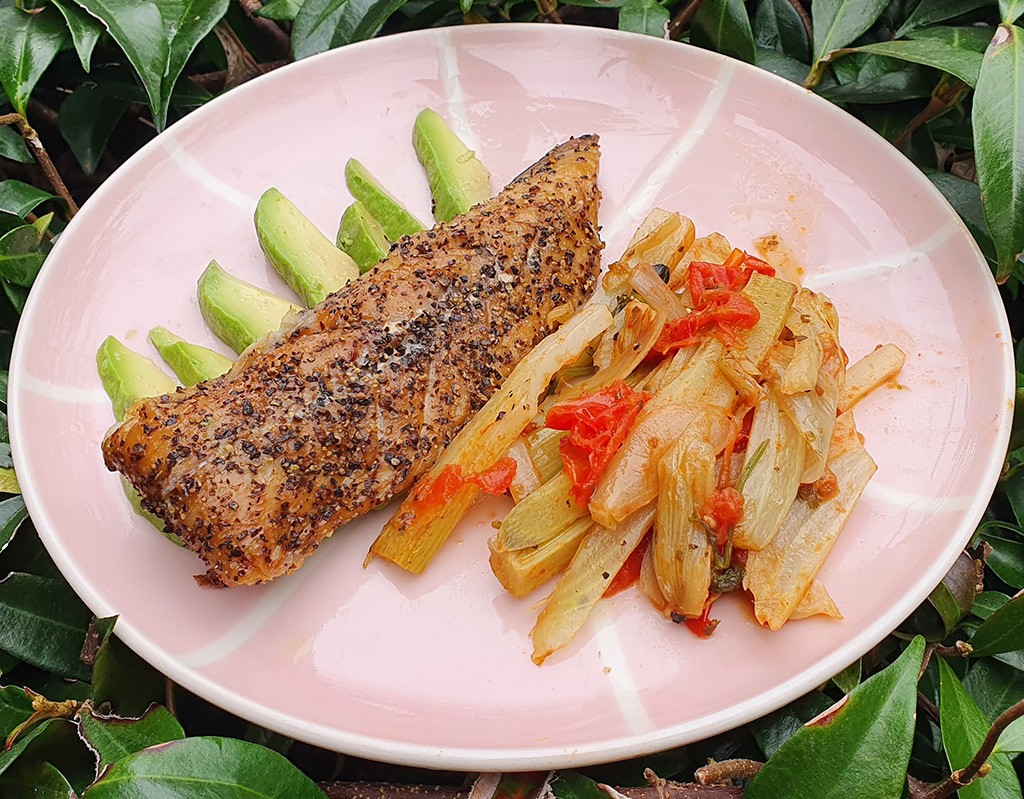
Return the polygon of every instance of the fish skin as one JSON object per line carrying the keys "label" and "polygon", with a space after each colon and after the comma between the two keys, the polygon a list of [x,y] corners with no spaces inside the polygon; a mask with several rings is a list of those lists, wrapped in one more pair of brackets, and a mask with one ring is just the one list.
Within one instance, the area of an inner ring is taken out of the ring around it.
{"label": "fish skin", "polygon": [[495,197],[446,224],[399,239],[383,262],[312,309],[295,314],[279,332],[249,347],[225,376],[135,404],[102,443],[106,466],[125,475],[140,493],[143,504],[207,564],[207,572],[195,578],[201,585],[226,586],[262,583],[295,570],[340,525],[386,503],[412,485],[528,351],[555,328],[546,317],[563,303],[578,308],[594,291],[600,267],[597,176],[599,153],[597,136],[583,136],[557,146]]}

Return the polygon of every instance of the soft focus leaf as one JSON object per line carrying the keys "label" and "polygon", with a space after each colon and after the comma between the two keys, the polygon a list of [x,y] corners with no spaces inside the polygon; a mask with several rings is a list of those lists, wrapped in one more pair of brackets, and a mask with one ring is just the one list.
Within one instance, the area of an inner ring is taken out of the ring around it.
{"label": "soft focus leaf", "polygon": [[743,0],[703,0],[692,22],[691,31],[691,42],[698,45],[753,64],[755,60],[754,38],[749,17]]}
{"label": "soft focus leaf", "polygon": [[1024,649],[1024,594],[1005,604],[990,615],[978,628],[970,641],[973,651],[973,656],[980,657]]}
{"label": "soft focus leaf", "polygon": [[64,102],[59,111],[57,127],[86,174],[93,174],[112,132],[127,108],[128,103],[107,93],[102,86],[89,82],[80,85]]}
{"label": "soft focus leaf", "polygon": [[862,661],[858,659],[845,669],[834,676],[832,680],[836,687],[845,694],[849,693],[853,690],[860,684],[862,676]]}
{"label": "soft focus leaf", "polygon": [[628,0],[619,12],[618,25],[620,30],[660,37],[665,36],[670,17],[669,11],[656,0]]}
{"label": "soft focus leaf", "polygon": [[991,547],[991,551],[986,561],[987,568],[1005,583],[1018,590],[1024,588],[1024,541],[1011,536],[998,534],[987,529],[980,537]]}
{"label": "soft focus leaf", "polygon": [[67,799],[74,796],[73,788],[57,768],[46,761],[18,761],[0,777],[0,795],[6,799]]}
{"label": "soft focus leaf", "polygon": [[155,117],[162,113],[166,117],[167,99],[163,94],[163,78],[168,64],[170,49],[164,30],[164,22],[157,4],[147,0],[77,0],[78,4],[94,17],[98,19],[125,54],[141,80]]}
{"label": "soft focus leaf", "polygon": [[86,72],[90,72],[91,57],[96,44],[103,32],[103,27],[101,23],[77,5],[74,0],[50,0],[64,17],[71,35],[73,43],[83,68]]}
{"label": "soft focus leaf", "polygon": [[15,686],[0,687],[0,740],[6,740],[13,730],[31,717],[33,710],[31,698],[23,688]]}
{"label": "soft focus leaf", "polygon": [[52,199],[57,199],[55,196],[32,185],[16,180],[11,179],[0,182],[0,212],[9,213],[23,218],[42,203]]}
{"label": "soft focus leaf", "polygon": [[957,77],[972,87],[976,85],[984,53],[992,36],[992,29],[964,27],[933,27],[920,30],[911,34],[911,39],[899,41],[886,41],[860,46],[846,52],[866,52],[891,57],[940,69]]}
{"label": "soft focus leaf", "polygon": [[0,158],[4,158],[25,164],[34,162],[33,158],[20,134],[11,127],[5,126],[0,126]]}
{"label": "soft focus leaf", "polygon": [[183,799],[206,797],[227,799],[323,799],[323,793],[312,781],[280,754],[248,742],[228,738],[194,737],[149,748],[120,760],[86,791],[83,799],[137,799],[173,796]]}
{"label": "soft focus leaf", "polygon": [[4,500],[0,501],[0,553],[4,550],[10,542],[18,528],[27,517],[27,511],[22,497],[15,496]]}
{"label": "soft focus leaf", "polygon": [[[17,286],[31,286],[45,259],[46,253],[42,237],[38,229],[32,225],[25,225],[8,232],[0,238],[0,277]],[[4,467],[12,465],[4,458],[0,463]]]}
{"label": "soft focus leaf", "polygon": [[813,26],[813,49],[814,67],[807,81],[808,86],[816,85],[820,81],[824,66],[824,61],[831,52],[847,46],[864,33],[879,17],[890,0],[813,0],[811,8]]}
{"label": "soft focus leaf", "polygon": [[918,675],[924,650],[924,638],[917,637],[894,663],[853,690],[843,704],[826,717],[797,731],[769,760],[748,787],[744,799],[775,799],[788,796],[869,796],[875,799],[898,799],[902,794],[913,738]]}
{"label": "soft focus leaf", "polygon": [[965,689],[975,702],[984,715],[990,722],[1011,706],[1024,699],[1024,672],[991,658],[982,658],[973,663],[962,682]]}
{"label": "soft focus leaf", "polygon": [[92,671],[92,683],[93,699],[96,704],[107,704],[119,715],[125,717],[141,716],[153,703],[163,700],[165,688],[163,676],[131,650],[113,634],[116,617],[93,620],[89,634],[96,636],[96,651]]}
{"label": "soft focus leaf", "polygon": [[986,257],[994,262],[995,256],[994,246],[990,237],[984,215],[979,188],[977,184],[946,172],[933,169],[922,169],[924,173],[941,192],[963,221]]}
{"label": "soft focus leaf", "polygon": [[902,38],[913,30],[949,20],[991,4],[992,0],[922,0],[913,12],[895,34],[894,39]]}
{"label": "soft focus leaf", "polygon": [[1019,718],[1013,722],[1003,731],[998,740],[994,751],[999,752],[1015,754],[1024,752],[1024,718]]}
{"label": "soft focus leaf", "polygon": [[88,677],[88,670],[79,658],[90,614],[72,590],[63,580],[18,573],[14,573],[0,581],[0,648],[27,663],[61,676],[83,679]]}
{"label": "soft focus leaf", "polygon": [[825,711],[834,704],[834,700],[819,691],[814,691],[798,699],[792,703],[766,716],[756,720],[749,725],[756,742],[766,758],[772,757],[790,737],[809,721]]}
{"label": "soft focus leaf", "polygon": [[254,12],[255,16],[261,17],[278,21],[294,21],[303,4],[303,0],[270,0]]}
{"label": "soft focus leaf", "polygon": [[573,772],[562,772],[557,774],[550,784],[551,790],[556,799],[607,799],[607,795],[600,789],[595,781],[581,774]]}
{"label": "soft focus leaf", "polygon": [[79,717],[80,730],[83,738],[99,758],[98,771],[148,747],[184,738],[184,731],[175,717],[162,706],[152,706],[139,718],[125,718],[118,716],[105,716],[97,714],[90,706]]}
{"label": "soft focus leaf", "polygon": [[392,14],[402,6],[406,0],[306,0],[295,19],[292,34],[292,47],[296,59],[301,59],[340,46],[373,37]]}
{"label": "soft focus leaf", "polygon": [[18,736],[11,747],[5,750],[0,747],[0,775],[4,774],[18,759],[33,741],[43,736],[62,721],[58,719],[49,719],[32,727]]}
{"label": "soft focus leaf", "polygon": [[[940,658],[940,726],[950,768],[954,770],[965,767],[975,755],[989,729],[990,724],[967,693],[953,671],[944,660]],[[1021,799],[1021,786],[1006,755],[998,754],[990,758],[988,762],[992,770],[986,777],[958,790],[959,799]]]}
{"label": "soft focus leaf", "polygon": [[1005,24],[1010,24],[1016,22],[1024,12],[1024,0],[999,0],[999,7],[1002,20]]}
{"label": "soft focus leaf", "polygon": [[0,43],[0,81],[14,109],[23,116],[27,116],[27,102],[38,80],[65,44],[67,33],[66,25],[57,11],[47,8],[38,13],[28,13],[12,6],[0,7],[0,29],[3,33]]}
{"label": "soft focus leaf", "polygon": [[1004,280],[1010,275],[1017,257],[1024,248],[1024,30],[1015,26],[1000,26],[984,57],[973,103],[973,116],[977,173],[986,217],[998,256],[997,279]]}
{"label": "soft focus leaf", "polygon": [[800,62],[809,62],[811,55],[810,40],[804,23],[792,4],[789,0],[760,0],[752,24],[756,47],[778,51]]}

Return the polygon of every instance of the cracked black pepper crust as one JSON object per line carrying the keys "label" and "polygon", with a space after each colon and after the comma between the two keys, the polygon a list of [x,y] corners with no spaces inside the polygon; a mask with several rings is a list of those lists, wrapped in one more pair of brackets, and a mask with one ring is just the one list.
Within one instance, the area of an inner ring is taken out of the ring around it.
{"label": "cracked black pepper crust", "polygon": [[559,145],[494,198],[446,224],[398,240],[385,261],[313,309],[299,313],[276,334],[248,349],[225,376],[134,405],[125,422],[110,432],[102,446],[107,467],[122,472],[140,492],[145,508],[160,517],[207,566],[201,585],[258,584],[295,570],[339,525],[391,500],[422,474],[528,350],[552,330],[546,315],[559,305],[579,306],[595,289],[602,245],[598,235],[597,136],[584,136]]}

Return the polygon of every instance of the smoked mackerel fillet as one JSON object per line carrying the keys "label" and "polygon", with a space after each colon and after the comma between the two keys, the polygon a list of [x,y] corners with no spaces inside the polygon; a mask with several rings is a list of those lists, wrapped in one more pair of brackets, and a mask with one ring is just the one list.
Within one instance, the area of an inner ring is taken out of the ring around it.
{"label": "smoked mackerel fillet", "polygon": [[555,307],[582,305],[596,286],[602,245],[598,233],[598,137],[586,136],[562,143],[494,198],[446,224],[400,239],[382,263],[316,307],[295,315],[280,331],[248,348],[225,376],[168,395],[140,401],[102,443],[106,466],[125,475],[140,493],[143,504],[207,564],[200,584],[229,586],[262,583],[295,570],[339,525],[386,503],[412,485],[527,352],[554,329],[547,316]]}

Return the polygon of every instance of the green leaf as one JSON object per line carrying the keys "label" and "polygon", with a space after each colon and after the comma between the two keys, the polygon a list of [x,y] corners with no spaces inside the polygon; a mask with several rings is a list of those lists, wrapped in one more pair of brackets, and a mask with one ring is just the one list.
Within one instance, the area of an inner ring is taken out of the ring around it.
{"label": "green leaf", "polygon": [[33,741],[39,738],[63,721],[59,719],[49,719],[20,734],[12,746],[6,750],[0,749],[0,774],[4,774],[17,760]]}
{"label": "green leaf", "polygon": [[15,7],[0,7],[0,30],[4,31],[0,46],[0,81],[14,109],[23,116],[27,116],[26,110],[29,97],[40,77],[66,43],[67,27],[57,11],[47,8],[37,13],[27,13]]}
{"label": "green leaf", "polygon": [[80,85],[62,104],[58,116],[58,129],[82,167],[83,173],[90,175],[94,172],[111,134],[128,106],[128,103],[107,93],[101,86],[91,82]]}
{"label": "green leaf", "polygon": [[799,62],[806,62],[810,60],[811,54],[810,41],[807,30],[800,15],[789,0],[761,0],[756,10],[752,25],[756,47],[778,51]]}
{"label": "green leaf", "polygon": [[162,79],[161,94],[164,104],[154,111],[154,121],[159,131],[166,125],[167,111],[175,85],[187,61],[200,42],[227,13],[229,0],[157,0],[163,22],[168,49],[168,62]]}
{"label": "green leaf", "polygon": [[1010,753],[1015,754],[1024,752],[1024,718],[1019,718],[1005,728],[998,740],[994,750],[997,753]]}
{"label": "green leaf", "polygon": [[[755,46],[755,57],[757,66],[797,84],[802,84],[807,74],[808,68],[806,64],[796,60],[776,50]],[[827,84],[834,87],[835,82],[826,75],[819,87],[823,87]]]}
{"label": "green leaf", "polygon": [[98,704],[108,703],[118,715],[125,717],[141,716],[149,707],[163,698],[165,691],[164,677],[113,635],[116,617],[93,620],[89,635],[95,635],[98,641],[92,672],[92,688],[94,702]]}
{"label": "green leaf", "polygon": [[943,171],[928,168],[921,170],[941,192],[963,221],[988,260],[994,261],[995,257],[994,245],[989,235],[982,205],[980,191],[977,184]]}
{"label": "green leaf", "polygon": [[964,688],[974,700],[986,718],[991,722],[1011,706],[1024,699],[1024,672],[992,658],[984,658],[973,662],[963,681]]}
{"label": "green leaf", "polygon": [[1024,248],[1024,30],[1015,26],[999,26],[984,57],[973,103],[973,117],[977,171],[986,218],[998,254],[997,280],[1004,281],[1010,274],[1017,258]]}
{"label": "green leaf", "polygon": [[691,31],[691,43],[740,59],[753,64],[755,60],[754,38],[749,17],[743,0],[703,0],[692,22]]}
{"label": "green leaf", "polygon": [[1014,23],[1024,12],[1024,0],[999,0],[999,4],[1000,14],[1004,23],[1008,25]]}
{"label": "green leaf", "polygon": [[992,28],[952,27],[932,27],[911,33],[911,39],[899,41],[884,41],[839,51],[837,55],[852,52],[872,53],[933,67],[949,73],[973,87],[977,82],[985,50],[992,37]]}
{"label": "green leaf", "polygon": [[22,662],[7,653],[0,651],[0,679],[6,675],[11,671],[19,666]]}
{"label": "green leaf", "polygon": [[27,510],[21,496],[14,496],[0,502],[0,553],[10,542],[17,530],[27,517]]}
{"label": "green leaf", "polygon": [[[964,689],[961,683],[945,660],[940,659],[940,729],[950,768],[954,770],[963,768],[971,761],[985,738],[990,724]],[[988,760],[992,771],[986,776],[958,790],[959,799],[1021,799],[1021,788],[1009,759],[1004,754],[996,754]]]}
{"label": "green leaf", "polygon": [[862,676],[862,661],[858,659],[845,669],[834,676],[832,680],[836,687],[845,694],[849,693],[853,690],[860,684]]}
{"label": "green leaf", "polygon": [[991,4],[991,0],[922,0],[909,17],[896,32],[893,38],[898,39],[902,38],[913,30],[955,18]]}
{"label": "green leaf", "polygon": [[23,688],[14,686],[0,687],[0,740],[6,740],[14,729],[29,719],[34,711],[31,698]]}
{"label": "green leaf", "polygon": [[29,664],[64,677],[87,679],[89,672],[79,658],[91,614],[67,584],[62,580],[19,573],[13,573],[0,582],[0,648]]}
{"label": "green leaf", "polygon": [[903,791],[913,738],[918,675],[924,650],[924,639],[917,636],[894,663],[855,688],[840,705],[826,716],[794,733],[766,764],[748,786],[745,799],[773,799],[795,795],[821,797],[869,796],[875,799],[898,799]]}
{"label": "green leaf", "polygon": [[1024,595],[1020,595],[996,610],[978,628],[970,641],[973,651],[972,656],[983,657],[1024,649]]}
{"label": "green leaf", "polygon": [[75,0],[78,4],[101,23],[125,54],[138,75],[146,92],[155,120],[161,114],[166,117],[167,99],[163,94],[163,78],[168,66],[170,49],[164,30],[164,22],[159,8],[154,2],[134,0]]}
{"label": "green leaf", "polygon": [[45,761],[17,762],[0,777],[0,795],[7,799],[73,799],[75,790],[56,767]]}
{"label": "green leaf", "polygon": [[0,182],[0,212],[9,213],[23,218],[42,203],[49,200],[60,199],[55,196],[32,185],[16,180],[11,179]]}
{"label": "green leaf", "polygon": [[[0,239],[0,277],[18,286],[30,287],[47,256],[42,235],[34,225],[24,225],[6,233]],[[2,458],[0,465],[7,467],[12,465]]]}
{"label": "green leaf", "polygon": [[296,17],[292,32],[292,45],[295,58],[300,59],[347,44],[372,38],[392,14],[404,5],[407,0],[306,0]]}
{"label": "green leaf", "polygon": [[992,548],[986,560],[986,566],[1001,580],[1015,589],[1024,588],[1024,542],[1019,539],[1002,535],[998,535],[991,531],[986,530],[981,537]]}
{"label": "green leaf", "polygon": [[550,783],[551,790],[556,799],[607,799],[607,794],[600,789],[595,781],[581,774],[574,772],[559,772]]}
{"label": "green leaf", "polygon": [[971,610],[972,614],[983,620],[987,619],[993,613],[1000,607],[1006,604],[1011,599],[1008,595],[995,591],[986,591],[977,595]]}
{"label": "green leaf", "polygon": [[254,12],[254,16],[261,17],[278,21],[294,21],[303,4],[303,0],[270,0]]}
{"label": "green leaf", "polygon": [[175,796],[183,799],[215,796],[220,799],[323,799],[324,794],[312,781],[280,754],[254,744],[230,738],[194,737],[153,747],[124,758],[111,767],[84,795],[83,799],[137,799]]}
{"label": "green leaf", "polygon": [[154,705],[139,718],[125,718],[118,716],[106,716],[98,714],[89,706],[79,716],[80,731],[83,738],[98,757],[98,772],[130,755],[152,746],[184,738],[184,731],[174,716],[163,707]]}
{"label": "green leaf", "polygon": [[929,601],[939,614],[947,636],[967,614],[971,612],[979,579],[979,567],[973,558],[963,551],[938,586],[929,594]]}
{"label": "green leaf", "polygon": [[33,163],[34,159],[25,144],[23,139],[19,133],[9,126],[0,126],[0,158],[5,158],[20,163]]}
{"label": "green leaf", "polygon": [[50,0],[64,17],[71,35],[73,43],[83,68],[86,72],[90,71],[91,56],[96,44],[103,32],[103,26],[94,18],[84,11],[72,0]]}
{"label": "green leaf", "polygon": [[935,82],[934,74],[929,68],[879,55],[855,53],[840,60],[834,65],[839,83],[833,86],[825,86],[823,80],[817,90],[821,96],[835,103],[853,103],[876,104],[931,97]]}
{"label": "green leaf", "polygon": [[670,13],[665,7],[655,0],[628,0],[619,12],[618,23],[619,30],[644,34],[661,38],[665,36],[670,18]]}
{"label": "green leaf", "polygon": [[813,50],[814,54],[813,69],[806,82],[807,87],[812,87],[820,81],[824,68],[825,59],[833,51],[845,47],[867,31],[879,17],[888,4],[890,0],[813,0],[812,5]]}
{"label": "green leaf", "polygon": [[819,691],[813,691],[772,713],[750,723],[749,728],[758,746],[766,758],[772,757],[792,735],[802,728],[804,724],[826,711],[834,704],[834,700]]}

